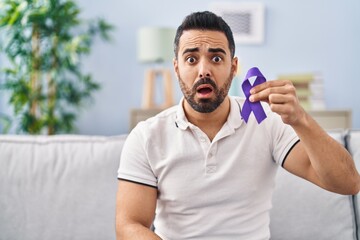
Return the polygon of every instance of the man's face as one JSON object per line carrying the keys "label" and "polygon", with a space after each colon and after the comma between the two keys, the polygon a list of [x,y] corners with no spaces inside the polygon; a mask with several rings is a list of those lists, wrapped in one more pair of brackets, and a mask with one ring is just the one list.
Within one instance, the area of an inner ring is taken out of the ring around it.
{"label": "man's face", "polygon": [[228,42],[224,33],[216,31],[189,30],[183,32],[179,42],[179,50],[177,54],[177,59],[174,60],[174,68],[178,78],[181,89],[188,104],[195,110],[202,113],[208,113],[214,111],[223,101],[227,95],[233,77],[236,72],[237,66],[237,58],[231,58],[230,50],[228,46]]}

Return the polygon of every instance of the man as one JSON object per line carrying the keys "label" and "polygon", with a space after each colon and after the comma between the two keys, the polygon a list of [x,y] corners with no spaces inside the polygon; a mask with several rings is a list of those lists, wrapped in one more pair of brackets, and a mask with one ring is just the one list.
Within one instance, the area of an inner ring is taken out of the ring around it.
{"label": "man", "polygon": [[[360,177],[348,152],[327,134],[300,106],[293,86],[290,81],[274,80],[252,87],[250,101],[255,102],[262,101],[267,117],[259,125],[252,114],[246,124],[240,115],[245,99],[229,97],[228,91],[237,68],[238,60],[234,55],[235,46],[231,30],[223,19],[210,12],[198,12],[187,16],[177,30],[174,45],[175,54],[174,67],[184,97],[179,105],[166,110],[155,117],[140,123],[129,135],[123,149],[118,175],[119,185],[117,200],[116,226],[118,239],[269,239],[269,211],[271,207],[271,198],[277,166],[281,165],[288,171],[330,191],[342,194],[356,194],[360,187]],[[153,222],[155,230],[149,230]]]}

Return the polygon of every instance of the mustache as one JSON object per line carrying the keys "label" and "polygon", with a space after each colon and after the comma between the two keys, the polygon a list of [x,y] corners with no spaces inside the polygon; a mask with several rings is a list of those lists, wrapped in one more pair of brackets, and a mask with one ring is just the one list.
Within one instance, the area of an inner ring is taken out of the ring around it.
{"label": "mustache", "polygon": [[201,85],[206,84],[210,84],[216,91],[217,87],[217,86],[215,82],[210,78],[201,78],[193,85],[193,89],[195,92],[197,88]]}

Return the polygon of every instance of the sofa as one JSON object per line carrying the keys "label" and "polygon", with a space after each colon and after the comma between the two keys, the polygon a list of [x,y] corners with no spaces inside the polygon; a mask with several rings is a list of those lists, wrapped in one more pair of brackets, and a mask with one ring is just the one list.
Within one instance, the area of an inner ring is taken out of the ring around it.
{"label": "sofa", "polygon": [[[0,135],[0,240],[98,240],[115,239],[115,203],[117,187],[117,170],[119,163],[121,150],[127,135],[113,136],[91,136],[69,135],[45,136]],[[276,185],[273,197],[273,207],[270,214],[271,220],[270,228],[272,239],[295,240],[332,240],[360,240],[359,197],[340,195],[326,191],[279,168],[276,180]],[[350,130],[335,130],[328,133],[345,146],[353,156],[359,169],[360,167],[360,131]]]}

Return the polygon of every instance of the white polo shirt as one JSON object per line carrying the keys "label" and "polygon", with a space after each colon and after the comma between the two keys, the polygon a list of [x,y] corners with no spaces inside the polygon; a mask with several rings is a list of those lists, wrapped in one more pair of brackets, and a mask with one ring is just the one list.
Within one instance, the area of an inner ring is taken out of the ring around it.
{"label": "white polo shirt", "polygon": [[267,117],[260,125],[251,113],[248,123],[244,122],[240,114],[244,99],[230,97],[231,107],[227,121],[212,141],[197,127],[187,121],[182,106],[183,98],[179,105],[166,110],[156,116],[138,124],[129,135],[123,148],[118,174],[118,178],[158,188],[158,198],[154,223],[156,233],[163,239],[219,239],[223,240],[228,239],[269,239],[269,213],[277,166],[282,164],[288,153],[299,140],[293,129],[282,122],[280,116],[272,112],[267,104],[263,104]]}

